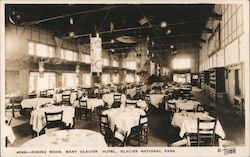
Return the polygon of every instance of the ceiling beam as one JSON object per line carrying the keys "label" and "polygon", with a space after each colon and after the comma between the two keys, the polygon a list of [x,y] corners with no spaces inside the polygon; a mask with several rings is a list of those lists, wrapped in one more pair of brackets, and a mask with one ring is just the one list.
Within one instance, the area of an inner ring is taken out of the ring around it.
{"label": "ceiling beam", "polygon": [[207,27],[204,27],[203,30],[204,31],[208,33],[212,34],[213,30]]}
{"label": "ceiling beam", "polygon": [[211,12],[213,13],[209,16],[212,18],[216,20],[220,20],[221,22],[222,18],[222,15],[218,14],[219,13]]}
{"label": "ceiling beam", "polygon": [[47,18],[43,19],[35,20],[27,22],[24,22],[20,25],[30,25],[39,24],[41,23],[50,21],[55,20],[62,19],[67,17],[71,17],[79,15],[93,13],[107,10],[116,8],[125,6],[123,5],[111,5],[109,6],[96,9],[83,11],[74,13],[60,15]]}

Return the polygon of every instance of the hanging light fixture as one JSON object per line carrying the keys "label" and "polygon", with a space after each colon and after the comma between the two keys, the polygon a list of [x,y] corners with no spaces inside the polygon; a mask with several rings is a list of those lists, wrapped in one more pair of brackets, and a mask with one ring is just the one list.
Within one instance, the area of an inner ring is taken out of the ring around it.
{"label": "hanging light fixture", "polygon": [[74,32],[72,31],[70,31],[69,34],[70,37],[73,37],[74,36]]}
{"label": "hanging light fixture", "polygon": [[80,75],[80,65],[77,64],[76,67],[76,76],[79,77]]}
{"label": "hanging light fixture", "polygon": [[169,31],[168,29],[166,33],[168,36],[171,32],[170,28]]}
{"label": "hanging light fixture", "polygon": [[41,78],[44,76],[44,61],[43,60],[39,60],[39,67],[38,71],[39,69],[39,74]]}
{"label": "hanging light fixture", "polygon": [[74,21],[73,17],[70,17],[69,21],[72,26],[74,22]]}
{"label": "hanging light fixture", "polygon": [[160,25],[161,28],[166,28],[167,26],[167,22],[166,21],[162,21]]}

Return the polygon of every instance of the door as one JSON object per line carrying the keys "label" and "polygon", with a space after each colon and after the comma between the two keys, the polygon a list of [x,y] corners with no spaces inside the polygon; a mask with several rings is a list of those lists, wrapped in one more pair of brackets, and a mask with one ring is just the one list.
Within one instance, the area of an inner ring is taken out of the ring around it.
{"label": "door", "polygon": [[235,70],[231,69],[229,69],[228,72],[228,99],[230,104],[233,104],[234,102],[235,88]]}

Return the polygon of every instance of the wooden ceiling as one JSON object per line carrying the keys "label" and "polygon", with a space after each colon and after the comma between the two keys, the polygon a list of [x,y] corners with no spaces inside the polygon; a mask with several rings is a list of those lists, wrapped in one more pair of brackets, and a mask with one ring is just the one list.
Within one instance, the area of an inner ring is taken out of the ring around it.
{"label": "wooden ceiling", "polygon": [[[123,43],[117,40],[117,37],[126,36],[131,36],[137,38],[139,42],[143,40],[148,42],[149,50],[153,52],[163,53],[166,51],[170,51],[170,45],[175,45],[178,49],[178,44],[183,44],[183,43],[200,45],[199,44],[207,19],[211,16],[214,5],[212,4],[131,4],[97,4],[99,5],[91,4],[35,4],[13,4],[9,5],[6,5],[6,25],[10,22],[20,25],[36,25],[54,32],[59,37],[69,40],[79,40],[83,43],[89,43],[89,35],[94,35],[98,31],[103,41],[103,48],[108,50],[115,49],[119,52],[126,51],[129,47],[133,47],[136,44],[131,44]],[[143,18],[148,20],[145,24],[139,23]],[[69,37],[69,32],[71,31],[75,32],[73,37]],[[166,27],[161,27],[161,22],[166,22]],[[73,18],[73,24],[70,24],[70,18]]]}

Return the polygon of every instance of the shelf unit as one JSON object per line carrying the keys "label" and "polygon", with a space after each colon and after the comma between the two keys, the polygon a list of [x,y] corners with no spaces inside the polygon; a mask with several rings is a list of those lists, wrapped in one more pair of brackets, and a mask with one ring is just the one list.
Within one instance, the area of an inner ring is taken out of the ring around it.
{"label": "shelf unit", "polygon": [[244,99],[242,97],[236,96],[234,98],[233,111],[235,115],[240,117],[240,119],[244,121],[245,117],[244,101]]}
{"label": "shelf unit", "polygon": [[209,83],[209,71],[202,71],[200,74],[200,84],[202,89],[206,92],[207,87]]}
{"label": "shelf unit", "polygon": [[217,103],[217,97],[218,93],[225,93],[225,68],[223,67],[219,67],[221,68],[214,68],[209,70],[209,94],[212,101],[214,101],[214,103]]}

